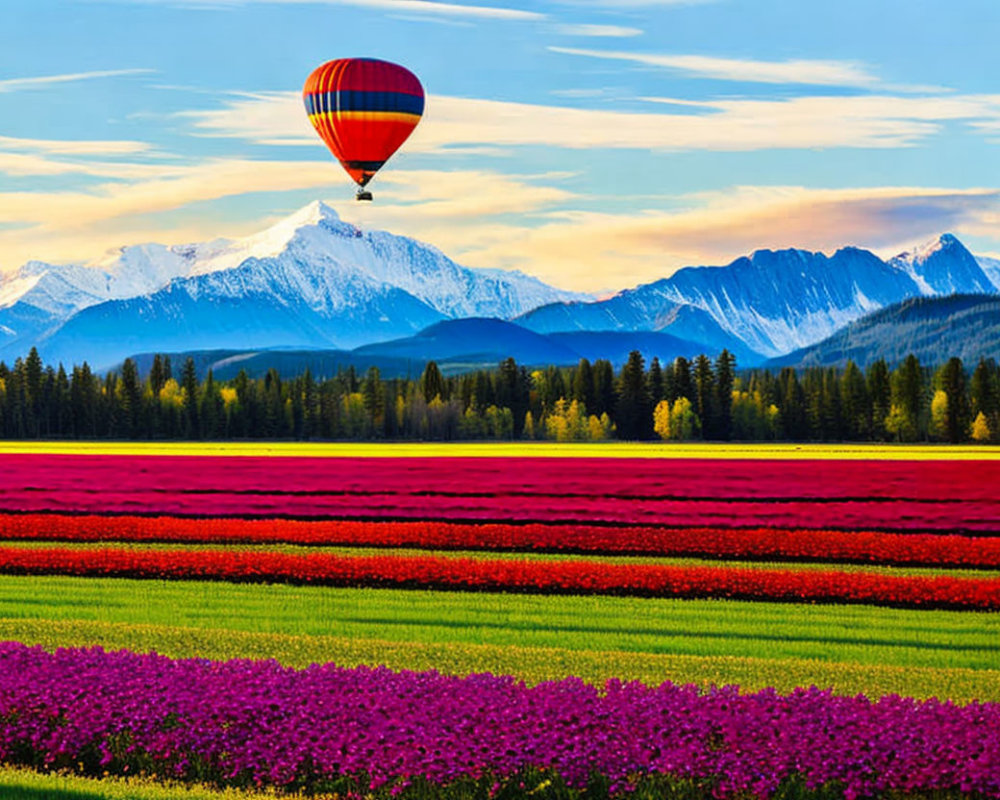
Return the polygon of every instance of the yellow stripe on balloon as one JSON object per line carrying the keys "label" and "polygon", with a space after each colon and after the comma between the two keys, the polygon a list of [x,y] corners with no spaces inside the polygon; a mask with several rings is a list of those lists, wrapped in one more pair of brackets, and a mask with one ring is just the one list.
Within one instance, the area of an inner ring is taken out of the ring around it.
{"label": "yellow stripe on balloon", "polygon": [[421,120],[421,115],[399,112],[365,111],[344,111],[340,112],[331,112],[312,114],[308,116],[314,127],[324,120],[331,123],[335,120],[368,119],[375,117],[380,121],[394,121],[410,123],[416,125]]}

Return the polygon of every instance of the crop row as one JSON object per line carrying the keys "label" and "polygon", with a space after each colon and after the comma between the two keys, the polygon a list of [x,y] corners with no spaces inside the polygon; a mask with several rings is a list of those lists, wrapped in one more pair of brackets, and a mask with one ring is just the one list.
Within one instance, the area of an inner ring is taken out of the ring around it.
{"label": "crop row", "polygon": [[227,550],[153,550],[7,547],[0,549],[0,572],[11,574],[50,574],[168,579],[192,579],[255,582],[315,583],[328,585],[421,588],[475,591],[626,595],[656,597],[718,597],[790,602],[857,602],[909,607],[989,610],[1000,608],[1000,578],[958,578],[950,576],[918,576],[863,572],[769,570],[743,568],[610,563],[578,560],[551,561],[423,556],[343,556],[318,553],[303,555],[274,552]]}
{"label": "crop row", "polygon": [[132,493],[98,488],[84,491],[25,490],[21,493],[0,493],[0,508],[10,512],[62,512],[204,516],[367,519],[372,520],[420,520],[480,522],[606,523],[620,525],[648,525],[706,527],[776,527],[783,528],[966,532],[980,535],[1000,531],[1000,501],[871,503],[862,501],[784,502],[705,500],[627,500],[615,498],[540,497],[524,499],[492,494],[480,496],[337,495],[241,494],[138,492]]}
{"label": "crop row", "polygon": [[[668,652],[652,652],[471,642],[394,640],[353,636],[335,636],[229,630],[212,625],[201,629],[184,626],[97,622],[92,620],[0,619],[0,641],[16,641],[53,650],[63,647],[94,647],[157,653],[175,658],[204,658],[223,660],[235,658],[274,659],[285,665],[300,668],[329,661],[341,666],[384,665],[396,670],[434,670],[442,674],[459,675],[488,672],[515,676],[531,684],[560,680],[571,674],[599,687],[612,678],[658,685],[665,680],[702,686],[736,684],[752,692],[771,687],[784,692],[811,685],[832,689],[837,694],[876,697],[892,694],[921,698],[935,697],[963,704],[980,701],[1000,701],[1000,670],[959,667],[919,667],[885,663],[822,661],[817,658],[771,658],[760,654],[767,646],[760,641],[757,655],[698,655]],[[815,645],[827,656],[839,650],[833,641]],[[513,643],[525,640],[524,633],[512,627],[508,633]],[[922,614],[957,612],[918,612]]]}
{"label": "crop row", "polygon": [[[908,669],[959,667],[996,675],[1000,664],[1000,614],[836,604],[784,604],[753,601],[498,593],[487,597],[471,592],[336,587],[281,584],[216,583],[87,577],[0,575],[0,621],[27,617],[69,622],[84,619],[128,626],[178,626],[182,631],[281,633],[296,638],[317,636],[361,640],[389,640],[405,643],[507,646],[719,657],[787,659],[893,666]],[[222,654],[236,658],[238,649]]]}
{"label": "crop row", "polygon": [[1000,537],[970,537],[958,535],[764,528],[679,528],[525,524],[323,520],[157,517],[41,514],[1,514],[0,540],[87,542],[103,541],[208,544],[286,544],[323,546],[396,547],[429,549],[567,553],[760,560],[790,560],[942,567],[1000,567]]}
{"label": "crop row", "polygon": [[45,650],[0,643],[0,759],[63,768],[72,766],[91,774],[141,772],[239,785],[270,785],[311,790],[361,790],[385,797],[421,784],[446,787],[486,777],[500,785],[540,770],[580,789],[601,775],[614,795],[661,776],[687,779],[717,797],[770,797],[795,780],[808,789],[828,788],[847,797],[948,791],[988,798],[1000,798],[1000,705],[987,703],[964,706],[889,696],[873,702],[862,696],[842,697],[815,689],[741,695],[735,686],[702,692],[692,686],[607,683],[602,691],[575,678],[528,687],[510,678],[482,674],[461,678],[424,673],[315,665],[299,672],[273,662],[182,660],[99,650]]}
{"label": "crop row", "polygon": [[492,494],[558,497],[615,497],[621,499],[688,499],[725,497],[744,500],[845,499],[940,501],[996,501],[995,485],[1000,484],[1000,460],[971,462],[935,461],[883,461],[699,459],[492,457],[397,458],[152,456],[5,454],[5,473],[0,476],[0,492],[16,494],[24,490],[91,491],[115,487],[116,493],[218,493],[410,495],[437,494],[471,495]]}

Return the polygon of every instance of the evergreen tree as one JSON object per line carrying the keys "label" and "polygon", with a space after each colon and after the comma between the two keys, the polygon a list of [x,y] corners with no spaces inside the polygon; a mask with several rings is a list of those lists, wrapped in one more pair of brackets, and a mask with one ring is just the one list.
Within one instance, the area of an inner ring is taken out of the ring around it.
{"label": "evergreen tree", "polygon": [[[22,374],[22,383],[25,393],[23,414],[24,418],[24,424],[27,435],[33,439],[41,434],[40,418],[42,413],[42,396],[43,364],[36,348],[32,347],[26,360],[20,363],[20,370]],[[15,371],[19,370],[16,362]]]}
{"label": "evergreen tree", "polygon": [[735,358],[727,349],[723,349],[715,361],[715,408],[716,416],[714,433],[717,438],[726,441],[732,438],[732,411],[735,364]]}
{"label": "evergreen tree", "polygon": [[911,353],[891,375],[891,410],[890,415],[895,420],[892,426],[887,426],[899,441],[917,441],[925,427],[924,415],[926,407],[923,371],[917,358]]}
{"label": "evergreen tree", "polygon": [[588,359],[582,357],[575,371],[572,382],[571,398],[582,404],[588,413],[593,414],[597,409],[593,366]]}
{"label": "evergreen tree", "polygon": [[714,375],[711,362],[706,355],[700,354],[694,361],[693,377],[695,398],[692,398],[694,410],[701,422],[705,438],[713,439],[717,437],[716,430],[716,415],[714,405],[716,391]]}
{"label": "evergreen tree", "polygon": [[939,388],[944,391],[948,398],[945,430],[947,441],[954,443],[962,442],[967,440],[972,419],[970,411],[965,372],[961,359],[953,356],[938,372],[935,381]]}
{"label": "evergreen tree", "polygon": [[795,369],[790,367],[785,367],[780,372],[778,381],[780,420],[784,438],[794,441],[803,441],[807,439],[809,431],[805,394]]}
{"label": "evergreen tree", "polygon": [[648,373],[648,383],[650,398],[654,407],[664,398],[664,377],[660,362],[657,356],[653,356]]}
{"label": "evergreen tree", "polygon": [[653,429],[652,406],[648,391],[644,369],[644,361],[640,351],[632,350],[618,380],[618,398],[615,410],[615,422],[618,433],[618,438],[628,440],[644,440],[652,437]]}
{"label": "evergreen tree", "polygon": [[384,429],[385,399],[385,392],[378,366],[372,365],[368,370],[362,383],[362,392],[365,409],[371,419],[375,430]]}
{"label": "evergreen tree", "polygon": [[163,387],[169,377],[166,372],[163,359],[160,354],[155,354],[153,359],[148,378],[151,392],[154,397],[158,397],[160,391]]}
{"label": "evergreen tree", "polygon": [[846,438],[852,441],[861,441],[870,439],[871,435],[872,408],[864,375],[853,360],[848,360],[840,380],[841,405],[844,423],[844,433]]}
{"label": "evergreen tree", "polygon": [[445,398],[445,385],[443,377],[435,361],[429,361],[424,370],[420,381],[425,402],[430,404],[435,397],[440,397],[443,401]]}
{"label": "evergreen tree", "polygon": [[[970,381],[970,410],[973,417],[978,418],[981,413],[985,426],[994,433],[1000,431],[1000,371],[995,360],[991,359],[980,359]],[[981,424],[979,428],[980,434],[983,429]]]}
{"label": "evergreen tree", "polygon": [[610,414],[614,411],[615,403],[615,383],[613,367],[607,359],[599,359],[593,362],[594,392],[594,400],[595,406],[592,413],[598,416],[606,413]]}
{"label": "evergreen tree", "polygon": [[187,357],[183,369],[181,387],[184,400],[185,422],[185,437],[192,439],[201,438],[201,433],[199,421],[199,397],[197,373],[193,358]]}
{"label": "evergreen tree", "polygon": [[871,436],[878,441],[884,441],[887,437],[886,422],[891,410],[891,389],[889,369],[884,359],[880,359],[869,365],[866,375],[866,387],[871,409],[870,430]]}
{"label": "evergreen tree", "polygon": [[120,428],[120,435],[132,439],[139,438],[146,434],[142,429],[143,416],[142,399],[142,389],[138,372],[135,362],[130,358],[126,358],[122,365],[121,378],[118,384],[118,388],[121,407],[119,418]]}
{"label": "evergreen tree", "polygon": [[681,355],[675,359],[673,367],[675,399],[681,397],[685,397],[693,402],[696,395],[691,375],[691,369],[690,362]]}
{"label": "evergreen tree", "polygon": [[70,383],[64,365],[60,363],[56,374],[55,395],[56,412],[55,417],[55,433],[62,438],[66,438],[74,436],[73,425]]}

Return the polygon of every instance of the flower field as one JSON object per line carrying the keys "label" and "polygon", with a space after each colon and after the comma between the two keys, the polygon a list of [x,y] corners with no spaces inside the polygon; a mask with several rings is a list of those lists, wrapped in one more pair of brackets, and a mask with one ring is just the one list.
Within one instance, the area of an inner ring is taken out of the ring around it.
{"label": "flower field", "polygon": [[655,688],[611,681],[601,691],[573,678],[528,688],[510,678],[482,675],[466,677],[325,665],[295,671],[270,662],[233,661],[226,664],[89,650],[54,653],[9,643],[0,649],[0,718],[6,719],[0,749],[2,758],[28,757],[49,767],[83,763],[106,768],[253,785],[330,786],[360,794],[389,787],[388,796],[419,781],[446,786],[468,782],[489,782],[499,787],[534,771],[556,774],[569,788],[586,789],[595,772],[607,781],[610,794],[624,792],[661,775],[682,777],[719,797],[772,794],[792,778],[811,788],[836,783],[851,798],[889,791],[954,789],[986,796],[1000,795],[1000,705],[964,706],[887,697],[875,702],[809,689],[783,696],[771,691],[746,695],[729,688],[705,693],[667,683]]}
{"label": "flower field", "polygon": [[496,798],[715,797],[1000,797],[1000,491],[1000,460],[791,458],[607,457],[360,455],[306,456],[301,448],[285,456],[10,451],[0,458],[0,663],[0,783],[23,767],[103,778],[138,774],[156,787],[199,785],[198,791],[299,792],[330,797]]}

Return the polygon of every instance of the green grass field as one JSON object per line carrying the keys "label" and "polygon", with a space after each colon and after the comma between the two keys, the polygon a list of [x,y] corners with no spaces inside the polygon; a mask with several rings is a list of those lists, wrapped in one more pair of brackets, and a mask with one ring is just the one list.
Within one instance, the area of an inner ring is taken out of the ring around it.
{"label": "green grass field", "polygon": [[612,677],[657,682],[737,683],[749,689],[817,684],[844,693],[946,696],[959,701],[1000,699],[1000,614],[903,610],[861,606],[799,605],[722,601],[459,593],[80,578],[0,576],[0,637],[48,647],[97,645],[178,656],[274,658],[293,666],[332,660],[347,666],[383,663],[394,668],[432,669],[459,674],[480,671],[514,674],[532,682],[574,674],[598,683]]}
{"label": "green grass field", "polygon": [[[266,800],[280,797],[284,800],[294,800],[303,796],[295,794],[277,794],[273,792],[258,792],[250,793],[232,789],[216,790],[205,787],[185,785],[167,785],[149,780],[109,778],[99,780],[59,774],[43,774],[23,769],[0,767],[0,797],[4,800]],[[313,800],[320,800],[321,795],[314,795]]]}
{"label": "green grass field", "polygon": [[0,453],[160,455],[368,457],[476,457],[503,456],[641,458],[807,459],[894,460],[953,460],[1000,459],[1000,446],[968,445],[741,443],[643,442],[564,443],[542,442],[384,442],[380,443],[254,442],[152,442],[0,441]]}

